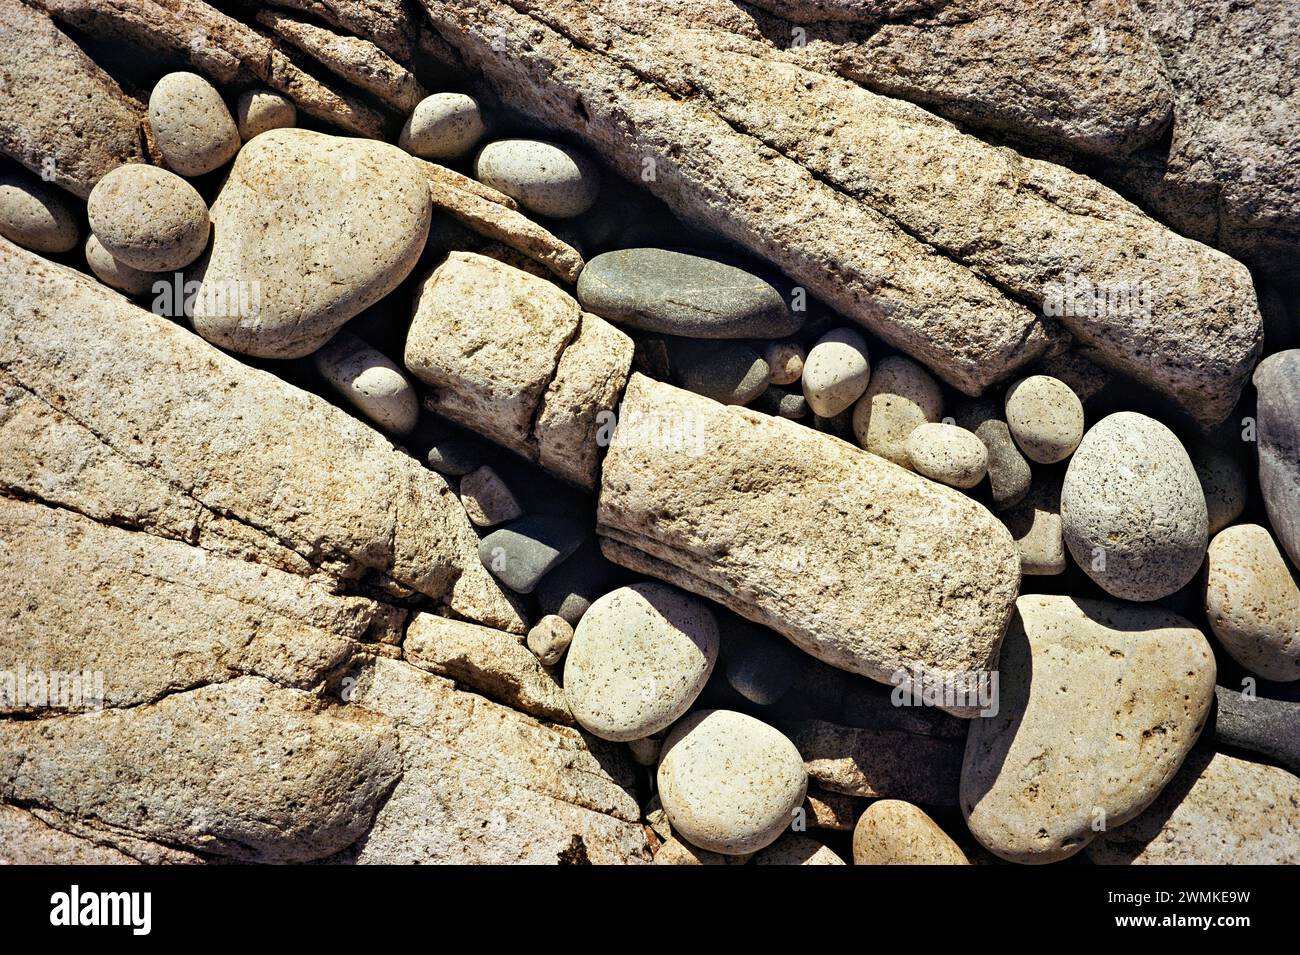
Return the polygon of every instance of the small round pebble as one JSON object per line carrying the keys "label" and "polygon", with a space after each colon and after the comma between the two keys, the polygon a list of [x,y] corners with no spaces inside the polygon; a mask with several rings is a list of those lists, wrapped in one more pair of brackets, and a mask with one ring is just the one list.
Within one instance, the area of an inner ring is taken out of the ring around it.
{"label": "small round pebble", "polygon": [[658,793],[676,835],[704,850],[730,855],[755,852],[773,843],[791,824],[794,812],[802,806],[808,784],[803,760],[793,743],[775,728],[750,716],[729,710],[701,710],[680,720],[667,738],[657,773]]}
{"label": "small round pebble", "polygon": [[379,428],[396,435],[410,434],[417,422],[419,411],[415,390],[403,371],[391,360],[351,333],[340,332],[315,354],[312,359],[316,370],[333,389]]}
{"label": "small round pebble", "polygon": [[467,155],[478,143],[486,132],[479,103],[474,97],[458,93],[438,93],[426,97],[417,104],[402,129],[398,141],[400,148],[420,158],[439,161],[455,160]]}
{"label": "small round pebble", "polygon": [[968,865],[969,861],[949,836],[919,807],[901,800],[881,799],[868,806],[854,828],[852,844],[854,865]]}
{"label": "small round pebble", "polygon": [[764,390],[751,404],[754,409],[770,415],[796,420],[808,417],[810,411],[805,396],[800,392],[795,392],[773,385]]}
{"label": "small round pebble", "polygon": [[0,173],[0,235],[29,250],[44,254],[60,254],[72,250],[78,242],[79,232],[76,220],[70,207],[58,191],[32,176],[16,173]]}
{"label": "small round pebble", "polygon": [[987,473],[988,455],[985,445],[974,433],[954,425],[926,422],[911,432],[905,445],[908,456],[914,470],[921,475],[956,488],[969,489],[978,484]]}
{"label": "small round pebble", "polygon": [[872,373],[866,342],[862,335],[850,328],[838,328],[830,331],[820,338],[808,353],[802,369],[802,387],[809,406],[815,415],[825,418],[832,418],[854,404],[867,389]]}
{"label": "small round pebble", "polygon": [[527,646],[544,666],[552,666],[559,662],[569,647],[573,638],[574,630],[567,620],[557,615],[545,615],[529,630],[526,640]]}
{"label": "small round pebble", "polygon": [[806,356],[805,350],[796,342],[786,341],[776,341],[768,344],[764,351],[764,358],[771,370],[772,384],[784,386],[800,380],[803,372]]}
{"label": "small round pebble", "polygon": [[117,167],[100,179],[88,197],[87,210],[91,229],[105,250],[116,259],[136,269],[155,272],[166,272],[180,269],[197,259],[206,247],[210,231],[208,207],[193,186],[174,173],[145,164],[132,163]]}
{"label": "small round pebble", "polygon": [[484,452],[482,446],[472,439],[454,435],[434,441],[426,452],[425,461],[429,468],[445,476],[458,477],[469,474],[480,466]]}
{"label": "small round pebble", "polygon": [[1070,461],[1061,490],[1062,535],[1074,560],[1096,583],[1113,596],[1126,600],[1151,601],[1170,595],[1188,583],[1201,567],[1208,539],[1208,522],[1205,498],[1192,463],[1176,435],[1160,422],[1136,412],[1118,412],[1103,419],[1088,430]]}
{"label": "small round pebble", "polygon": [[684,714],[703,689],[718,657],[719,639],[717,620],[704,602],[678,589],[658,583],[641,583],[612,591],[594,602],[579,621],[564,666],[564,691],[576,722],[596,736],[616,742],[643,738],[666,728]]}
{"label": "small round pebble", "polygon": [[236,123],[241,138],[245,143],[258,135],[273,129],[297,127],[297,110],[292,100],[274,91],[263,89],[254,89],[243,93],[238,99],[236,105]]}
{"label": "small round pebble", "polygon": [[163,158],[169,168],[180,175],[190,177],[203,175],[224,165],[234,157],[241,145],[239,129],[216,88],[204,78],[192,72],[173,72],[162,77],[154,87],[148,103],[148,122]]}
{"label": "small round pebble", "polygon": [[595,204],[600,184],[599,171],[592,161],[578,151],[569,147],[537,140],[509,139],[489,143],[479,152],[474,164],[475,178],[513,198],[532,213],[553,218],[571,218],[587,211]]}
{"label": "small round pebble", "polygon": [[1004,408],[1009,429],[1020,448],[1031,461],[1043,464],[1053,464],[1064,460],[1072,454],[1083,437],[1085,420],[1082,403],[1072,389],[1059,379],[1043,375],[1034,375],[1015,382],[1007,391]]}
{"label": "small round pebble", "polygon": [[942,416],[942,395],[938,385],[930,374],[916,362],[900,356],[890,356],[880,362],[865,393],[854,407],[852,425],[855,436],[861,447],[904,467],[911,467],[906,447],[907,440],[913,430],[928,422],[938,422]]}
{"label": "small round pebble", "polygon": [[1300,679],[1300,589],[1270,532],[1260,525],[1246,524],[1229,527],[1215,536],[1208,549],[1206,563],[1205,610],[1213,631],[1233,659],[1250,672],[1271,681],[1287,682]]}
{"label": "small round pebble", "polygon": [[87,239],[84,250],[87,263],[91,270],[103,283],[128,295],[142,295],[148,293],[159,276],[155,273],[136,269],[116,259],[105,250],[93,232]]}

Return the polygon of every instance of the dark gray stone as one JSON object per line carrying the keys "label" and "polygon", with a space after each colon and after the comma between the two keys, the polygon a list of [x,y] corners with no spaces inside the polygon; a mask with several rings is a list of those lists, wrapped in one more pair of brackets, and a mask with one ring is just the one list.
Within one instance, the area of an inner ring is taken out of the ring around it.
{"label": "dark gray stone", "polygon": [[770,415],[796,420],[802,419],[808,416],[810,410],[806,399],[802,393],[773,385],[764,390],[753,403],[754,409]]}
{"label": "dark gray stone", "polygon": [[539,608],[544,615],[558,615],[575,627],[593,601],[613,588],[614,568],[600,553],[597,547],[593,545],[583,547],[542,579],[535,590]]}
{"label": "dark gray stone", "polygon": [[753,401],[770,385],[770,369],[765,360],[749,345],[733,342],[683,341],[674,344],[670,349],[677,382],[683,388],[710,398],[723,404],[746,405]]}
{"label": "dark gray stone", "polygon": [[801,654],[786,640],[768,630],[740,621],[731,621],[723,625],[723,668],[726,681],[734,690],[751,703],[764,706],[776,703],[790,690],[799,671]]}
{"label": "dark gray stone", "polygon": [[435,441],[430,447],[425,457],[428,467],[437,472],[446,476],[458,477],[466,475],[477,469],[482,463],[482,451],[476,443],[461,437],[454,436]]}
{"label": "dark gray stone", "polygon": [[494,531],[480,541],[479,557],[489,570],[503,585],[520,594],[531,593],[542,577],[572,555],[584,541],[585,533],[576,522],[548,515],[524,516],[506,527]]}
{"label": "dark gray stone", "polygon": [[1213,730],[1213,738],[1219,744],[1240,748],[1269,757],[1294,773],[1300,774],[1300,703],[1257,696],[1249,698],[1234,690],[1220,686],[1215,687],[1217,709]]}
{"label": "dark gray stone", "polygon": [[1256,411],[1260,486],[1272,529],[1289,556],[1293,566],[1300,567],[1300,349],[1291,349],[1268,356],[1256,368],[1253,379],[1257,392],[1257,407]]}
{"label": "dark gray stone", "polygon": [[1015,443],[996,403],[988,399],[966,402],[957,412],[955,420],[958,425],[975,433],[984,444],[988,452],[988,476],[994,509],[1005,510],[1018,504],[1029,491],[1032,475],[1029,464]]}
{"label": "dark gray stone", "polygon": [[585,309],[610,320],[636,329],[679,336],[718,339],[782,337],[797,331],[802,321],[792,313],[776,287],[740,269],[713,260],[663,249],[635,248],[604,253],[588,262],[577,282],[577,296]]}

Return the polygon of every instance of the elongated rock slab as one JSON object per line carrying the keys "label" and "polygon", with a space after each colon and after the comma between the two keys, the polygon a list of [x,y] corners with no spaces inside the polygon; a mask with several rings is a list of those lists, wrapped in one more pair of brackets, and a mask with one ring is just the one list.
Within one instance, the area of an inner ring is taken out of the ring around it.
{"label": "elongated rock slab", "polygon": [[[81,490],[52,472],[47,481],[63,498],[92,498],[105,513],[117,512],[130,494],[114,484],[143,472],[151,494],[167,504],[165,536],[184,534],[184,502],[197,503],[202,510],[247,525],[242,540],[251,549],[295,554],[308,566],[343,581],[372,577],[418,591],[475,621],[521,633],[525,629],[516,609],[477,559],[477,537],[447,481],[396,449],[378,432],[319,398],[225,355],[192,333],[129,303],[122,296],[77,272],[50,263],[0,239],[0,280],[7,291],[0,299],[0,395],[31,395],[62,412],[61,424],[87,437],[81,462],[97,484]],[[154,518],[146,511],[134,514],[147,528]],[[30,471],[21,479],[40,485],[41,475]]]}
{"label": "elongated rock slab", "polygon": [[0,621],[0,667],[8,670],[21,660],[29,672],[99,675],[95,684],[45,698],[0,699],[0,713],[37,711],[45,706],[68,709],[126,706],[154,700],[176,690],[253,673],[291,687],[310,689],[359,649],[358,641],[400,635],[401,613],[369,599],[331,595],[302,577],[243,560],[222,557],[181,542],[100,524],[67,510],[0,497],[0,603],[11,609]]}
{"label": "elongated rock slab", "polygon": [[[1109,189],[1056,165],[990,146],[917,107],[800,65],[796,57],[722,27],[724,0],[700,0],[682,29],[665,29],[667,4],[548,0],[515,5],[502,0],[422,0],[434,26],[516,107],[582,137],[623,175],[640,179],[682,217],[706,224],[776,265],[831,306],[925,363],[955,386],[973,394],[1063,343],[1062,327],[1088,348],[1091,357],[1173,398],[1205,425],[1226,417],[1260,351],[1263,328],[1246,267],[1159,224]],[[1108,288],[1118,285],[1137,301],[1120,310],[1060,300],[1082,280]]]}
{"label": "elongated rock slab", "polygon": [[43,14],[17,0],[0,0],[0,150],[54,183],[85,199],[101,176],[122,163],[144,161],[140,136],[144,118],[144,106],[126,96],[116,82]]}
{"label": "elongated rock slab", "polygon": [[327,708],[310,695],[277,687],[258,677],[244,677],[221,685],[175,694],[157,703],[103,713],[0,722],[0,798],[75,813],[152,839],[242,861],[287,862],[318,859],[344,848],[367,831],[382,800],[401,773],[402,765],[392,722],[362,708]]}
{"label": "elongated rock slab", "polygon": [[410,372],[434,389],[426,400],[431,410],[477,431],[572,482],[590,488],[596,484],[602,415],[612,410],[629,374],[633,352],[632,339],[599,317],[583,312],[576,300],[550,282],[481,255],[454,251],[420,286],[403,358]]}
{"label": "elongated rock slab", "polygon": [[578,860],[601,864],[650,862],[650,852],[633,793],[633,766],[622,749],[565,727],[540,722],[508,708],[455,689],[450,681],[419,670],[407,662],[378,658],[343,681],[354,704],[390,718],[396,725],[404,773],[364,838],[338,859],[363,864],[451,863],[544,864]]}
{"label": "elongated rock slab", "polygon": [[634,374],[621,406],[618,426],[604,463],[598,512],[602,548],[609,559],[713,599],[753,621],[772,628],[824,662],[888,683],[898,670],[914,670],[973,691],[974,672],[993,666],[1020,580],[1019,558],[1009,533],[988,511],[968,498],[831,437],[784,420],[719,403]]}

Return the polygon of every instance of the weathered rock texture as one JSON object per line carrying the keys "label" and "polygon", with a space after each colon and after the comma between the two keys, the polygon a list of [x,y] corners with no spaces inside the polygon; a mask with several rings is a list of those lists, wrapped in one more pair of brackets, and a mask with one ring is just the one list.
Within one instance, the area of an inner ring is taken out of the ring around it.
{"label": "weathered rock texture", "polygon": [[405,350],[405,364],[416,377],[435,388],[426,400],[432,411],[480,432],[565,479],[590,489],[596,484],[602,414],[612,411],[630,372],[633,351],[632,340],[604,320],[584,312],[574,299],[550,282],[480,255],[454,252],[420,286]]}
{"label": "weathered rock texture", "polygon": [[[1064,342],[1061,325],[1097,359],[1174,398],[1206,425],[1226,417],[1258,353],[1263,331],[1249,275],[1238,262],[1165,229],[1107,188],[1063,168],[986,145],[926,111],[799,64],[798,58],[710,23],[711,0],[693,5],[679,22],[665,6],[555,1],[512,6],[502,0],[423,0],[434,26],[517,107],[582,137],[625,175],[644,183],[683,217],[705,223],[776,265],[827,303],[923,361],[955,386],[974,394]],[[1037,313],[1061,285],[1080,277],[1147,290],[1155,307],[1141,310],[1066,309],[1058,325]]]}
{"label": "weathered rock texture", "polygon": [[257,15],[257,22],[327,67],[341,77],[375,96],[400,113],[409,113],[427,93],[412,73],[369,40],[339,34],[310,22],[293,18],[273,10],[262,9]]}
{"label": "weathered rock texture", "polygon": [[963,762],[960,799],[969,829],[984,847],[1011,862],[1050,863],[1077,853],[1101,832],[1115,829],[1145,810],[1173,777],[1202,730],[1213,698],[1215,667],[1212,652],[1203,635],[1179,616],[1153,608],[1053,596],[1022,596],[1002,651],[1000,707],[996,716],[972,722]]}
{"label": "weathered rock texture", "polygon": [[1019,583],[1019,559],[1008,531],[984,508],[958,492],[936,484],[834,438],[785,420],[731,407],[634,374],[621,406],[619,424],[604,463],[597,515],[603,550],[610,559],[717,601],[749,619],[768,626],[827,663],[888,683],[895,671],[916,668],[965,688],[972,672],[993,666]]}
{"label": "weathered rock texture", "polygon": [[520,616],[477,558],[477,538],[447,481],[396,449],[374,430],[324,401],[223,354],[189,332],[131,304],[116,293],[68,268],[53,265],[0,239],[0,273],[7,291],[0,303],[0,370],[6,443],[20,452],[0,460],[5,485],[26,494],[166,536],[203,544],[211,533],[225,552],[237,551],[304,574],[320,570],[340,582],[365,579],[422,594],[473,620],[518,632],[525,630]]}
{"label": "weathered rock texture", "polygon": [[1294,40],[1300,28],[1300,7],[1288,0],[1255,0],[1249,3],[1224,3],[1219,0],[1133,0],[1144,15],[1151,37],[1169,72],[1176,104],[1170,145],[1141,151],[1129,162],[1098,173],[1115,177],[1117,185],[1182,233],[1218,247],[1268,273],[1297,281],[1296,255],[1300,250],[1300,170],[1294,160],[1300,141],[1300,46]]}
{"label": "weathered rock texture", "polygon": [[122,163],[144,161],[142,133],[145,106],[130,97],[43,14],[17,0],[0,0],[0,151],[84,199],[101,176]]}
{"label": "weathered rock texture", "polygon": [[1087,855],[1097,864],[1244,865],[1300,865],[1300,779],[1286,770],[1198,748],[1150,808],[1131,822],[1114,831],[1107,831],[1088,847]]}
{"label": "weathered rock texture", "polygon": [[[0,497],[0,601],[9,611],[0,622],[0,659],[7,670],[21,660],[29,671],[102,674],[103,706],[129,706],[158,699],[167,693],[256,673],[284,686],[311,689],[359,650],[358,641],[397,640],[403,614],[367,598],[332,595],[298,575],[214,553],[193,545],[95,522],[72,511]],[[36,711],[31,700],[13,711]]]}
{"label": "weathered rock texture", "polygon": [[[289,97],[301,111],[360,136],[381,137],[392,124],[385,115],[342,86],[336,88],[326,84],[295,61],[296,55],[273,39],[199,0],[35,0],[35,4],[59,21],[101,39],[115,42],[144,54],[159,53],[180,58],[192,68],[218,84],[264,85]],[[364,3],[320,4],[362,10]]]}
{"label": "weathered rock texture", "polygon": [[215,855],[249,861],[303,861],[341,850],[362,835],[402,770],[395,731],[388,720],[359,708],[326,710],[315,697],[279,687],[257,677],[242,677],[225,684],[175,694],[153,704],[95,714],[0,722],[0,799],[47,805],[162,841]]}
{"label": "weathered rock texture", "polygon": [[573,719],[560,684],[550,670],[544,667],[516,635],[465,622],[423,613],[416,616],[408,627],[403,645],[404,658],[421,669],[455,680],[507,705],[545,720],[572,723]]}
{"label": "weathered rock texture", "polygon": [[403,762],[403,777],[379,812],[369,833],[340,859],[365,863],[649,863],[650,851],[632,792],[632,765],[620,747],[587,738],[572,729],[539,722],[510,709],[455,690],[449,681],[423,672],[402,661],[378,659],[344,680],[353,702],[394,721]]}
{"label": "weathered rock texture", "polygon": [[[1122,0],[1089,3],[1084,0],[953,0],[945,3],[924,3],[884,24],[853,28],[807,22],[804,39],[807,60],[880,93],[919,103],[954,120],[980,128],[1010,132],[1065,145],[1085,153],[1118,156],[1153,142],[1168,126],[1174,100],[1164,65],[1133,2]],[[795,22],[820,20],[759,3]],[[776,40],[773,24],[761,23],[764,33]]]}

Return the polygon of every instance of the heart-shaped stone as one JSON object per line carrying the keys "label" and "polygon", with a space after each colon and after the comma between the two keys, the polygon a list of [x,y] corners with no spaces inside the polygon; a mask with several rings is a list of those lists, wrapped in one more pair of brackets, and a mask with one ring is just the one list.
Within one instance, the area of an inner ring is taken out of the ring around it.
{"label": "heart-shaped stone", "polygon": [[378,141],[338,137],[300,129],[276,129],[256,137],[242,148],[211,210],[214,237],[211,251],[197,271],[200,284],[191,309],[195,331],[213,343],[232,351],[264,358],[300,358],[320,348],[344,323],[391,292],[411,271],[421,254],[430,226],[431,206],[427,183],[414,160],[396,147]]}
{"label": "heart-shaped stone", "polygon": [[960,800],[970,830],[987,849],[1012,862],[1049,863],[1071,856],[1100,834],[1141,814],[1173,777],[1202,730],[1212,701],[1216,671],[1212,650],[1202,633],[1181,617],[1156,607],[1125,605],[1060,596],[1023,596],[1002,646],[997,715],[971,720],[962,770]]}

